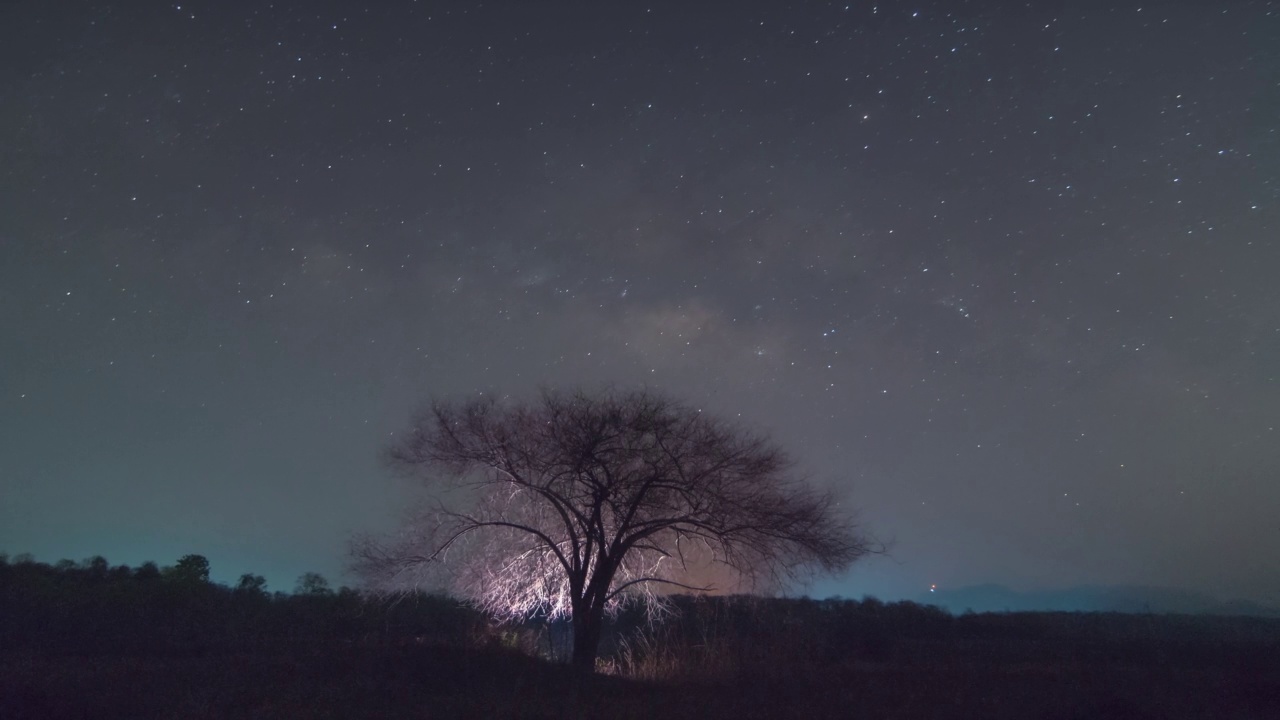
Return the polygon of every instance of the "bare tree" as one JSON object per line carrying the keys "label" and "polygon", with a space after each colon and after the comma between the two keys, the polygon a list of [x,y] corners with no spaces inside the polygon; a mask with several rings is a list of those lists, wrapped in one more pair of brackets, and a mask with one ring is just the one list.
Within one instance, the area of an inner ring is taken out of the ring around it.
{"label": "bare tree", "polygon": [[662,595],[673,590],[708,591],[688,572],[695,558],[726,569],[742,582],[773,587],[816,571],[835,572],[874,550],[830,494],[817,491],[795,472],[789,456],[771,440],[649,391],[589,394],[546,391],[532,403],[502,402],[484,397],[461,403],[436,402],[417,416],[410,432],[388,449],[390,465],[425,480],[437,492],[435,505],[412,517],[398,537],[385,541],[366,539],[355,543],[356,566],[371,586],[389,591],[406,590],[443,577],[452,589],[499,617],[517,618],[540,612],[572,619],[574,666],[593,670],[605,615],[629,600],[644,599],[650,609],[662,607]]}

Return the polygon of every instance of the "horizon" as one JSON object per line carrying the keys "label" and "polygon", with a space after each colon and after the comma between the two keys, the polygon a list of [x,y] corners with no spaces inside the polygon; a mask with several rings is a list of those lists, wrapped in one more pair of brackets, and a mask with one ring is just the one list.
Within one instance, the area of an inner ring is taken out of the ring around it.
{"label": "horizon", "polygon": [[[954,615],[970,612],[1078,612],[1182,614],[1214,616],[1225,610],[1238,611],[1241,604],[1251,606],[1247,617],[1280,618],[1280,602],[1219,595],[1170,586],[1126,585],[1080,585],[1055,587],[1019,588],[992,582],[978,582],[952,587],[932,587],[911,595],[880,595],[872,592],[850,595],[839,592],[824,593],[805,588],[779,593],[724,593],[713,591],[706,594],[719,597],[741,595],[748,597],[862,602],[873,600],[889,603],[904,602],[937,607]],[[253,570],[220,572],[218,563],[200,553],[184,553],[169,562],[146,560],[138,562],[117,562],[105,556],[112,568],[123,565],[134,569],[150,561],[162,569],[169,567],[185,554],[200,555],[210,560],[210,583],[233,588],[242,575],[249,574],[265,577],[267,593],[296,593],[297,582],[304,574],[318,571],[304,570],[287,580]],[[1107,594],[1112,591],[1147,594],[1144,602],[1188,601],[1213,603],[1191,609],[1174,610],[1158,605],[1156,609],[1129,606],[1098,608],[1096,602],[1107,600],[1132,600],[1128,597],[1116,598]],[[80,560],[64,557],[53,560],[37,557],[30,553],[12,553],[0,550],[10,563],[24,556],[37,563],[55,566],[61,561],[70,560],[80,566],[96,556],[90,555]],[[363,592],[368,590],[352,577],[332,576],[320,572],[333,591],[348,588]],[[1063,607],[1063,596],[1084,591],[1102,594],[1084,599],[1096,604],[1081,607]],[[448,589],[422,587],[419,592],[455,597]],[[994,592],[994,597],[977,596],[977,604],[973,595],[977,591]],[[957,594],[968,594],[967,604],[955,602]],[[1008,607],[1010,598],[1018,601],[1018,607]],[[674,595],[695,595],[700,593],[678,593]]]}

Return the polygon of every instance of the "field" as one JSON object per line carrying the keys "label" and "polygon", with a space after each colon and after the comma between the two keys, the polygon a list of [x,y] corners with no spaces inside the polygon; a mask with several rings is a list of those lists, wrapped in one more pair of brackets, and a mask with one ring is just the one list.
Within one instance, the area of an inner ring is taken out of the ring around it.
{"label": "field", "polygon": [[[876,662],[853,659],[824,663],[783,662],[771,665],[767,656],[752,657],[718,678],[703,666],[691,668],[689,679],[642,680],[604,674],[580,678],[565,667],[506,648],[323,646],[302,650],[132,656],[7,653],[0,663],[0,716],[7,718],[482,718],[754,718],[787,717],[950,718],[1280,718],[1280,675],[1275,644],[1218,647],[1211,661],[1195,660],[1196,652],[1124,657],[1123,648],[1080,652],[1077,658],[1034,659],[1037,650],[1017,643],[909,643],[894,653],[902,657]],[[681,669],[671,663],[664,669],[673,674]]]}
{"label": "field", "polygon": [[345,718],[654,718],[872,717],[877,718],[1274,718],[1280,716],[1280,686],[1275,677],[1227,667],[1192,668],[1135,666],[1121,663],[1010,663],[950,660],[917,664],[849,664],[806,673],[698,681],[636,681],[601,675],[581,679],[561,667],[509,653],[417,648],[398,651],[334,650],[307,653],[233,654],[183,658],[57,657],[10,655],[2,662],[4,718]]}
{"label": "field", "polygon": [[614,619],[595,675],[577,675],[562,663],[566,629],[556,625],[496,626],[452,599],[426,595],[389,603],[348,590],[268,595],[252,583],[236,589],[144,569],[106,573],[69,565],[56,568],[32,563],[0,566],[0,719],[103,718],[1011,718],[1208,718],[1271,719],[1280,717],[1280,621],[1255,618],[1063,613],[950,614],[910,603],[734,597],[676,599],[676,614],[655,628],[635,612]]}

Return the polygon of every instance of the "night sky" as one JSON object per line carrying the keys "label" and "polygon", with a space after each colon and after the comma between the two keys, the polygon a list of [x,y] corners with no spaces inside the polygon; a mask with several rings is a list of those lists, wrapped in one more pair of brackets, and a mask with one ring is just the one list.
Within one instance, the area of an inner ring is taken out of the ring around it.
{"label": "night sky", "polygon": [[0,15],[0,550],[48,561],[100,554],[128,564],[204,553],[221,581],[256,571],[284,591],[306,570],[343,582],[351,533],[391,531],[414,488],[380,466],[379,452],[425,398],[532,393],[539,387],[650,387],[773,434],[821,484],[837,488],[893,553],[809,589],[815,595],[915,597],[929,588],[992,582],[1029,590],[1088,584],[1162,585],[1274,603],[1280,600],[1280,3],[967,2],[869,3],[219,2],[8,2]]}

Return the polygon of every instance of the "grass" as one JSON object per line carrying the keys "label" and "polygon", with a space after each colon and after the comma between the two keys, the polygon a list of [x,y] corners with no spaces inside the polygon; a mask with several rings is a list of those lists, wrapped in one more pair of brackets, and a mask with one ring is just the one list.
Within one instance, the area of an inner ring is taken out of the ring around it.
{"label": "grass", "polygon": [[610,621],[599,675],[585,677],[540,656],[563,656],[569,626],[533,620],[518,626],[498,626],[454,598],[421,594],[391,602],[354,591],[266,594],[259,586],[233,589],[152,566],[112,568],[102,557],[50,566],[23,559],[10,563],[0,553],[0,720],[211,718],[618,718],[913,718],[1091,720],[1095,718],[1229,718],[1244,720],[1280,718],[1280,619],[1103,613],[1008,613],[951,615],[934,607],[874,600],[677,596],[669,599],[676,610],[656,626],[647,625],[643,608],[631,608]]}
{"label": "grass", "polygon": [[1008,661],[984,649],[953,643],[907,648],[883,663],[851,659],[828,663],[770,662],[766,652],[728,660],[704,648],[687,657],[668,647],[660,656],[652,646],[645,665],[615,666],[633,675],[578,677],[567,668],[499,648],[471,650],[431,646],[391,648],[328,647],[305,651],[177,657],[57,656],[34,653],[10,654],[0,657],[0,716],[9,720],[81,718],[475,718],[894,718],[1239,718],[1243,720],[1280,717],[1280,677],[1269,664],[1253,668],[1223,663],[1198,668],[1176,663],[1137,664],[1131,661]]}

